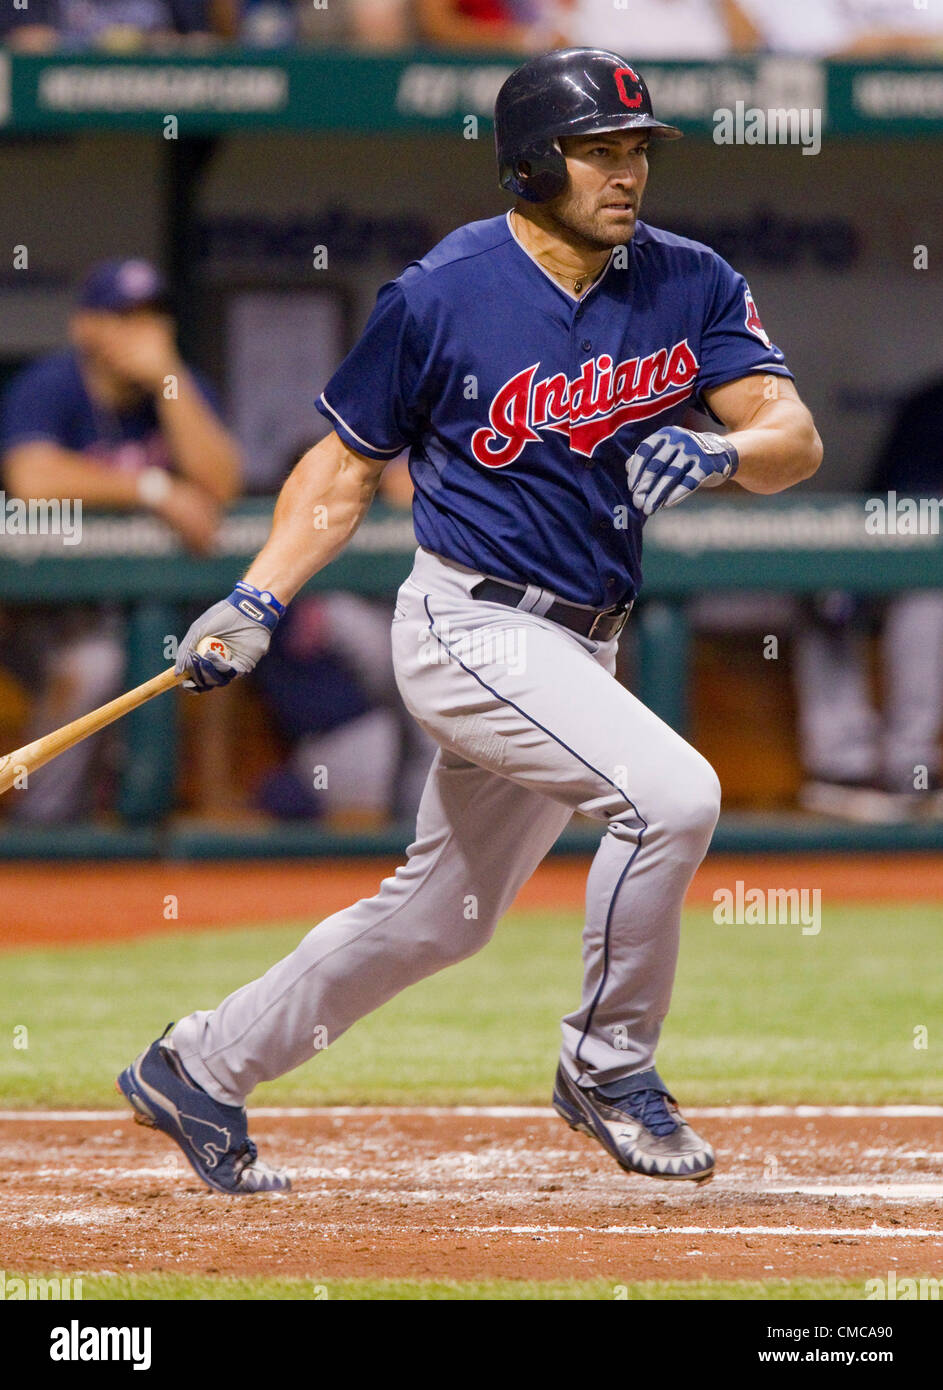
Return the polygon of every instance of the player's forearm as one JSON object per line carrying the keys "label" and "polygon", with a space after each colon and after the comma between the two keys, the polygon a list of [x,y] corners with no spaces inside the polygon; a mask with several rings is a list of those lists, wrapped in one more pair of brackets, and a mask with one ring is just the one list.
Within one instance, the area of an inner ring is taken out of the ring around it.
{"label": "player's forearm", "polygon": [[737,448],[740,461],[734,480],[747,491],[760,494],[772,494],[789,488],[813,475],[818,468],[822,458],[822,443],[809,412],[801,402],[789,399],[768,403],[746,427],[730,432],[727,437]]}
{"label": "player's forearm", "polygon": [[91,507],[132,509],[140,506],[137,475],[103,466],[78,453],[50,445],[26,445],[11,450],[5,461],[4,473],[9,493],[23,498],[36,497],[76,499]]}
{"label": "player's forearm", "polygon": [[161,391],[154,397],[162,431],[177,470],[191,481],[200,485],[218,502],[224,505],[234,500],[241,489],[241,461],[238,449],[232,437],[216,416],[185,369],[181,369],[177,375],[177,397],[166,400]]}
{"label": "player's forearm", "polygon": [[373,497],[384,465],[348,450],[333,432],[303,456],[285,483],[277,503],[270,537],[244,577],[258,590],[268,591],[286,604],[311,577],[330,562],[342,550],[364,516]]}

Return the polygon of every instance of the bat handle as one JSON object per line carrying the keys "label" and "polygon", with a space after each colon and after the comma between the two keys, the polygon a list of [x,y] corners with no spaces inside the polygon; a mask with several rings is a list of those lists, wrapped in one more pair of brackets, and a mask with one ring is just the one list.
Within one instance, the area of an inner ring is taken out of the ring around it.
{"label": "bat handle", "polygon": [[[213,655],[231,664],[233,659],[232,651],[222,638],[215,636],[208,636],[203,638],[197,643],[196,652],[202,656]],[[175,675],[173,684],[179,684],[190,678],[186,671]]]}

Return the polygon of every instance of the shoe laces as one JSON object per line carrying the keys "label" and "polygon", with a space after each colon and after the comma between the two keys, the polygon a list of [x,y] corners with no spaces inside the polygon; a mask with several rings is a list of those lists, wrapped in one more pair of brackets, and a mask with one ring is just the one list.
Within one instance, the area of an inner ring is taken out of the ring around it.
{"label": "shoe laces", "polygon": [[670,1097],[658,1090],[652,1089],[637,1091],[609,1103],[639,1121],[656,1137],[664,1137],[674,1132],[679,1126],[678,1120],[669,1108]]}
{"label": "shoe laces", "polygon": [[258,1156],[257,1145],[248,1137],[241,1147],[235,1154],[233,1160],[234,1176],[238,1179],[246,1168],[254,1164]]}

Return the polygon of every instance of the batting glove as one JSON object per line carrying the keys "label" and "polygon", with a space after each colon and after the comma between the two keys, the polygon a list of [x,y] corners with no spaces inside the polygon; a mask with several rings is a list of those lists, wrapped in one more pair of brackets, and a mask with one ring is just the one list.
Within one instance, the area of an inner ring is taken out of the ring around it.
{"label": "batting glove", "polygon": [[660,508],[674,506],[712,477],[731,478],[739,467],[739,456],[735,447],[726,439],[714,433],[700,433],[669,425],[645,439],[626,463],[627,478],[633,506],[647,517]]}
{"label": "batting glove", "polygon": [[[179,647],[175,668],[178,674],[189,673],[189,679],[183,683],[184,689],[201,692],[227,684],[238,675],[248,674],[267,652],[272,634],[286,608],[270,592],[259,590],[242,580],[227,599],[213,605],[191,625]],[[198,643],[205,637],[219,637],[226,645],[232,657],[231,663],[211,650],[199,655],[196,650]]]}

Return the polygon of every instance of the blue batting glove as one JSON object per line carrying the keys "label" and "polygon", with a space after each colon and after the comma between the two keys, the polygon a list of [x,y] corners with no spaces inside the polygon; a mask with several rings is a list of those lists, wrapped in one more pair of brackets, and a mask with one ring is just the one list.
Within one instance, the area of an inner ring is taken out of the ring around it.
{"label": "blue batting glove", "polygon": [[647,517],[660,508],[676,505],[710,478],[719,476],[726,480],[734,475],[739,465],[739,456],[735,446],[716,433],[699,433],[676,426],[667,426],[645,439],[626,463],[627,478],[633,506]]}
{"label": "blue batting glove", "polygon": [[[286,608],[270,592],[259,590],[241,580],[231,595],[207,610],[191,625],[179,647],[175,668],[178,673],[188,672],[190,678],[184,682],[184,689],[200,692],[227,684],[238,675],[244,675],[251,671],[268,649],[272,633]],[[205,637],[218,637],[225,643],[232,657],[231,662],[212,652],[198,653],[195,648]]]}

